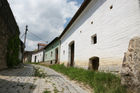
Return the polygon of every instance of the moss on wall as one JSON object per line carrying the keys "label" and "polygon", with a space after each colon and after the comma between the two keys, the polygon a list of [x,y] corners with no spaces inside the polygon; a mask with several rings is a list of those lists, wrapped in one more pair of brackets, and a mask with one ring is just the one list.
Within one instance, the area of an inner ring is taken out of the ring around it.
{"label": "moss on wall", "polygon": [[11,38],[9,38],[7,48],[7,65],[8,67],[12,67],[18,65],[20,62],[19,58],[19,54],[20,48],[19,50],[20,46],[20,40],[18,35],[15,36]]}

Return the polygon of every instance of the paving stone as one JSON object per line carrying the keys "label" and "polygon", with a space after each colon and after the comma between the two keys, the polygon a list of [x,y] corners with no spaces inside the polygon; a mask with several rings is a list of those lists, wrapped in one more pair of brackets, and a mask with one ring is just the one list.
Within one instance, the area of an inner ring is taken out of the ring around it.
{"label": "paving stone", "polygon": [[[73,83],[64,76],[49,68],[37,65],[25,65],[24,68],[15,69],[11,69],[2,71],[0,71],[0,93],[43,93],[45,90],[50,91],[52,92],[50,93],[56,93],[54,92],[61,93],[89,93],[76,84]],[[34,71],[33,66],[39,68],[46,73],[46,77],[44,78],[40,78],[32,76],[34,75]]]}
{"label": "paving stone", "polygon": [[55,89],[56,88],[57,91],[61,93],[62,93],[62,91],[65,93],[88,93],[88,92],[77,85],[73,83],[64,76],[61,74],[60,74],[53,70],[49,68],[41,66],[35,65],[36,66],[43,70],[44,70],[44,71],[48,77],[50,81],[49,81],[52,85]]}

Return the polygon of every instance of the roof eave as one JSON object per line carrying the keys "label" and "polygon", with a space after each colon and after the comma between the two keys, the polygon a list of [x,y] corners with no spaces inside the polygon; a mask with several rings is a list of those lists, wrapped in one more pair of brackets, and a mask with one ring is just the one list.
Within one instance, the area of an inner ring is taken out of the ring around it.
{"label": "roof eave", "polygon": [[60,38],[64,35],[71,26],[73,24],[83,11],[88,5],[92,0],[84,0],[84,1],[78,10],[73,17],[69,23],[63,31],[61,35],[60,34]]}

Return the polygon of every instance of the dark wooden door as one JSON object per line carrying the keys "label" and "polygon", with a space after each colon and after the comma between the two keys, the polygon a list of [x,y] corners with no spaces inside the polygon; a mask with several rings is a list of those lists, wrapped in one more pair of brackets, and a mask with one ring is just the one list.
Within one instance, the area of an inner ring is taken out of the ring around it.
{"label": "dark wooden door", "polygon": [[74,43],[73,43],[70,48],[71,48],[71,55],[70,66],[74,66]]}
{"label": "dark wooden door", "polygon": [[55,51],[56,60],[55,64],[59,63],[58,62],[58,47]]}
{"label": "dark wooden door", "polygon": [[35,55],[35,63],[37,58]]}
{"label": "dark wooden door", "polygon": [[98,71],[99,63],[99,59],[100,58],[96,57],[95,58],[91,60],[92,68],[92,69],[96,71],[97,69]]}

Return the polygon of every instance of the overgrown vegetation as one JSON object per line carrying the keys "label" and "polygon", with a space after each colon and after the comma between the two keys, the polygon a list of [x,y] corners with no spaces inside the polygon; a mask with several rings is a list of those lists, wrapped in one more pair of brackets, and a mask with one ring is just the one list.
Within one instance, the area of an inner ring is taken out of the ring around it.
{"label": "overgrown vegetation", "polygon": [[34,69],[35,71],[34,76],[42,78],[45,78],[46,76],[47,75],[43,72],[44,71],[39,68],[35,67]]}
{"label": "overgrown vegetation", "polygon": [[7,66],[10,67],[16,66],[20,63],[19,56],[19,52],[20,48],[19,50],[20,46],[19,48],[20,44],[20,40],[18,35],[15,36],[9,39],[7,47],[7,52],[8,50],[7,55]]}
{"label": "overgrown vegetation", "polygon": [[53,65],[49,67],[59,72],[63,73],[63,74],[68,76],[69,78],[70,76],[70,79],[79,81],[85,83],[83,84],[87,84],[92,88],[93,88],[95,93],[126,93],[126,91],[125,87],[121,85],[120,80],[120,78],[119,77],[115,75],[110,73],[98,72],[91,71],[79,68],[67,67],[66,67],[63,65]]}

